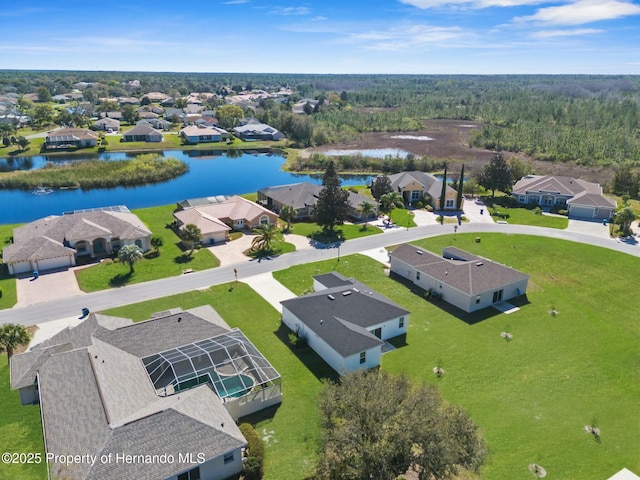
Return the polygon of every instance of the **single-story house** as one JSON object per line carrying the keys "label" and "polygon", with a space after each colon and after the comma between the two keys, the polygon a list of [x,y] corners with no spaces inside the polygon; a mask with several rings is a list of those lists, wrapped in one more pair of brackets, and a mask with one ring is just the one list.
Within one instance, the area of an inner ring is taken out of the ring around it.
{"label": "single-story house", "polygon": [[95,147],[99,138],[99,134],[91,130],[78,128],[62,128],[51,131],[46,137],[45,142],[47,148],[66,148],[70,146],[80,147]]}
{"label": "single-story house", "polygon": [[192,144],[227,141],[229,135],[227,131],[218,127],[199,125],[192,125],[184,128],[180,131],[180,134],[186,143]]}
{"label": "single-story house", "polygon": [[614,200],[604,196],[602,187],[598,184],[566,176],[541,175],[529,175],[520,179],[513,187],[512,194],[521,204],[535,203],[543,207],[559,206],[567,209],[569,217],[589,219],[611,219],[618,204]]}
{"label": "single-story house", "polygon": [[340,375],[360,369],[367,369],[379,366],[382,349],[385,340],[407,333],[408,317],[410,312],[363,284],[353,279],[348,279],[336,272],[314,276],[315,292],[293,299],[282,301],[282,321],[291,330],[302,339]]}
{"label": "single-story house", "polygon": [[280,375],[239,329],[231,329],[209,305],[185,311],[175,309],[155,314],[148,320],[136,323],[128,319],[92,313],[77,326],[68,327],[26,352],[12,356],[10,364],[11,387],[18,390],[23,404],[40,403],[46,454],[73,455],[96,460],[65,463],[53,460],[47,464],[49,478],[98,479],[102,480],[140,478],[222,480],[242,470],[242,449],[248,444],[236,424],[235,419],[281,402]]}
{"label": "single-story house", "polygon": [[204,244],[211,244],[225,241],[228,232],[233,229],[238,230],[255,228],[263,224],[277,223],[277,215],[262,206],[238,196],[233,196],[221,202],[194,206],[174,212],[174,216],[178,223],[178,227],[182,229],[189,224],[194,224],[201,230]]}
{"label": "single-story house", "polygon": [[144,126],[138,125],[133,128],[123,133],[122,141],[127,142],[133,141],[156,142],[163,142],[163,136],[161,132],[149,126]]}
{"label": "single-story house", "polygon": [[445,191],[445,206],[440,205],[443,181],[440,179],[428,173],[419,171],[408,171],[395,174],[389,176],[391,183],[392,191],[401,194],[406,204],[411,204],[424,198],[433,205],[434,210],[456,210],[456,203],[458,194],[456,190],[447,185]]}
{"label": "single-story house", "polygon": [[159,115],[156,113],[149,111],[140,111],[142,112],[138,112],[139,118],[142,119],[155,119],[159,118]]}
{"label": "single-story house", "polygon": [[7,266],[10,274],[15,274],[75,266],[77,257],[85,255],[93,257],[107,255],[128,244],[137,244],[144,252],[150,249],[151,232],[135,214],[131,213],[126,206],[115,206],[102,209],[83,210],[43,218],[14,229],[13,234],[13,243],[3,248],[3,261]]}
{"label": "single-story house", "polygon": [[102,117],[106,117],[111,118],[118,120],[122,120],[122,112],[118,111],[111,111],[107,112],[103,112],[99,115]]}
{"label": "single-story house", "polygon": [[142,98],[146,97],[152,102],[161,102],[169,97],[167,94],[160,92],[155,91],[153,92],[149,92],[142,95]]}
{"label": "single-story house", "polygon": [[525,294],[527,287],[529,276],[512,268],[472,254],[454,247],[444,248],[442,257],[410,244],[404,244],[389,253],[391,272],[410,280],[416,285],[468,313],[476,311]]}
{"label": "single-story house", "polygon": [[[295,219],[307,218],[312,216],[314,206],[316,205],[322,186],[308,182],[268,187],[258,190],[258,202],[277,213],[279,213],[283,206],[288,205],[294,208],[296,212]],[[365,220],[361,206],[364,201],[371,203],[374,207],[371,217],[376,218],[379,211],[379,203],[368,197],[349,191],[348,192],[349,215],[355,219],[360,220]]]}
{"label": "single-story house", "polygon": [[144,126],[151,127],[157,130],[169,130],[171,127],[171,122],[161,118],[153,119],[141,120],[137,121],[136,124],[138,126]]}
{"label": "single-story house", "polygon": [[250,123],[233,128],[233,130],[235,135],[244,141],[259,140],[280,140],[284,138],[284,135],[276,129],[264,123]]}
{"label": "single-story house", "polygon": [[108,117],[104,117],[96,121],[94,124],[97,129],[105,131],[111,130],[115,132],[119,131],[120,127],[120,120],[114,119]]}

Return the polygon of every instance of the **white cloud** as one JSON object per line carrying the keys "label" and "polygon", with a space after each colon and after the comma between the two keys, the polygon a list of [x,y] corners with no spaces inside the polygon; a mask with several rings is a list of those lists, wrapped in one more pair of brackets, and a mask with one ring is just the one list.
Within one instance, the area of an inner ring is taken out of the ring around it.
{"label": "white cloud", "polygon": [[298,15],[309,15],[311,10],[307,7],[274,7],[269,13],[271,14],[287,16]]}
{"label": "white cloud", "polygon": [[545,39],[561,37],[580,36],[591,35],[605,33],[605,31],[600,29],[569,29],[565,30],[542,30],[531,34],[530,37],[540,39]]}
{"label": "white cloud", "polygon": [[222,3],[225,5],[233,5],[244,4],[249,3],[249,0],[230,0]]}
{"label": "white cloud", "polygon": [[454,46],[458,46],[462,43],[467,43],[471,38],[471,34],[458,27],[444,27],[425,25],[403,25],[384,31],[373,31],[355,34],[351,34],[346,41],[346,43],[356,43],[367,49],[373,50],[394,51],[406,51],[421,47],[437,46],[441,47]]}
{"label": "white cloud", "polygon": [[313,21],[324,21],[328,20],[328,18],[323,16],[316,16],[311,19]]}
{"label": "white cloud", "polygon": [[640,15],[640,5],[618,0],[580,0],[566,5],[549,7],[539,9],[534,15],[514,18],[514,22],[533,22],[548,25],[580,25],[605,20],[610,20],[632,15]]}

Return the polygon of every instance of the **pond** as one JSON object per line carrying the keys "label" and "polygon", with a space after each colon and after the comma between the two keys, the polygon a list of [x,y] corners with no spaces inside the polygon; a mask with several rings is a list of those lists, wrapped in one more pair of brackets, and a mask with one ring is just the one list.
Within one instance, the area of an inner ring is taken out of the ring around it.
{"label": "pond", "polygon": [[[76,189],[68,190],[56,190],[50,193],[35,194],[31,191],[13,190],[0,190],[0,224],[27,222],[50,215],[59,215],[66,211],[123,204],[132,209],[171,204],[185,199],[219,195],[228,195],[250,193],[269,186],[309,181],[317,184],[321,183],[321,175],[294,174],[281,170],[285,160],[284,156],[267,153],[243,153],[235,158],[226,155],[219,151],[184,151],[177,150],[161,152],[166,156],[178,158],[189,165],[189,172],[168,182],[131,187],[87,190]],[[49,160],[58,163],[82,159],[120,160],[134,157],[142,152],[132,153],[112,153],[95,156],[45,157],[16,158],[10,161],[3,160],[0,164],[0,169],[27,169],[41,168]],[[369,176],[344,176],[342,180],[343,185],[364,184],[369,180]]]}
{"label": "pond", "polygon": [[378,148],[376,149],[333,149],[323,152],[324,155],[336,157],[341,156],[358,156],[382,159],[386,157],[391,157],[406,158],[409,152],[398,148]]}

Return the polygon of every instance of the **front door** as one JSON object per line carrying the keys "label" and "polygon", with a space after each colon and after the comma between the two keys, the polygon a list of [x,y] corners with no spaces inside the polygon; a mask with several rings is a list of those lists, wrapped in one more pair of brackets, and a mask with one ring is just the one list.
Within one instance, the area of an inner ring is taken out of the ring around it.
{"label": "front door", "polygon": [[373,333],[377,338],[381,339],[381,328],[378,328],[374,330]]}

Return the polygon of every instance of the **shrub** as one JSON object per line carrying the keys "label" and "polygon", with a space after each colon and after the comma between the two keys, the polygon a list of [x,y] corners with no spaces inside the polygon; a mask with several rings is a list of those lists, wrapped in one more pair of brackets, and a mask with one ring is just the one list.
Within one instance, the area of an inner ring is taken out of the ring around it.
{"label": "shrub", "polygon": [[568,215],[568,211],[565,209],[560,209],[556,212],[560,215],[566,215],[564,216]]}
{"label": "shrub", "polygon": [[414,207],[417,209],[422,209],[424,206],[422,201],[418,200],[419,201],[415,202]]}
{"label": "shrub", "polygon": [[535,215],[542,215],[542,213],[543,213],[541,208],[540,207],[536,207],[533,211]]}
{"label": "shrub", "polygon": [[434,210],[433,206],[429,204],[425,206],[425,209],[429,212],[433,212]]}
{"label": "shrub", "polygon": [[257,431],[249,423],[244,423],[238,426],[240,430],[247,442],[247,448],[246,452],[247,458],[243,463],[243,474],[246,480],[257,480],[261,479],[263,475],[264,453],[264,444]]}

